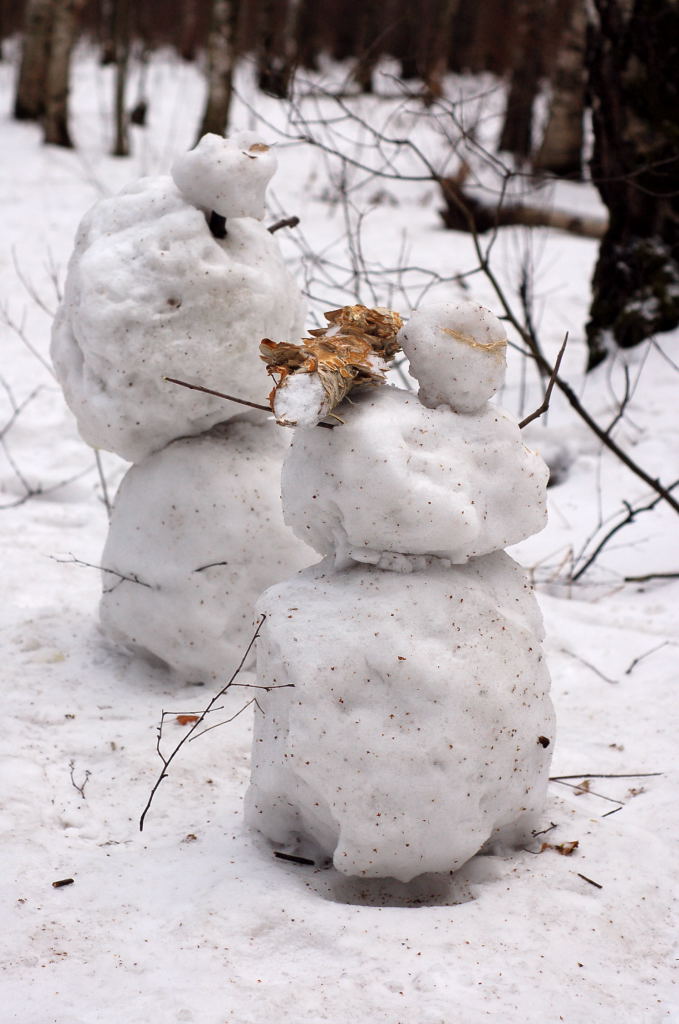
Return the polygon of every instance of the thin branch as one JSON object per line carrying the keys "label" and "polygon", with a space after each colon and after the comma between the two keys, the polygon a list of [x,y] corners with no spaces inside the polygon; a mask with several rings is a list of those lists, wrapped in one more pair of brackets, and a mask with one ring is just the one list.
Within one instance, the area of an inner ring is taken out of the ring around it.
{"label": "thin branch", "polygon": [[[272,411],[269,406],[242,399],[202,386],[193,384],[177,379],[164,376],[164,380],[187,388],[215,396],[239,404],[265,412],[272,416]],[[320,422],[316,426],[332,429],[334,428],[332,424]]]}
{"label": "thin branch", "polygon": [[95,459],[101,487],[103,500],[106,510],[108,519],[110,522],[112,510],[112,506],[109,495],[107,482],[104,474],[102,457],[99,449],[95,448],[94,451]]}
{"label": "thin branch", "polygon": [[547,386],[543,400],[541,404],[535,411],[518,423],[521,430],[530,423],[544,414],[549,408],[550,401],[552,392],[557,379],[558,373],[568,340],[568,332],[565,333],[564,340],[558,354],[550,377]]}
{"label": "thin branch", "polygon": [[569,780],[598,778],[599,779],[610,779],[615,778],[630,779],[652,777],[658,777],[665,774],[662,772],[646,772],[642,773],[582,773],[571,775],[550,777],[549,781],[559,782]]}
{"label": "thin branch", "polygon": [[70,556],[67,560],[51,555],[47,557],[60,564],[73,564],[94,569],[104,573],[110,574],[116,577],[121,581],[128,581],[150,589],[156,589],[153,585],[146,582],[138,578],[135,574],[127,575],[116,570],[84,561],[77,558],[70,552]]}
{"label": "thin branch", "polygon": [[242,669],[259,635],[266,618],[263,614],[249,643],[238,665],[227,683],[212,699],[188,731],[175,747],[167,758],[161,751],[162,730],[166,712],[161,713],[161,722],[158,728],[157,735],[156,749],[163,765],[161,772],[152,788],[146,804],[140,817],[139,825],[140,831],[143,831],[145,819],[157,791],[163,781],[168,775],[168,768],[186,742],[190,740],[207,716],[214,708],[216,703],[229,689],[234,683]]}
{"label": "thin branch", "polygon": [[670,645],[671,642],[666,640],[633,659],[629,666],[625,671],[625,675],[630,675],[633,670],[642,660],[666,646]]}
{"label": "thin branch", "polygon": [[[595,561],[603,549],[617,532],[635,519],[638,514],[654,509],[663,498],[662,493],[645,505],[634,507],[627,501],[622,501],[627,511],[627,515],[608,531],[595,548],[584,564],[571,578],[571,582],[577,582],[587,570]],[[679,479],[670,485],[668,491],[673,490],[679,483]]]}

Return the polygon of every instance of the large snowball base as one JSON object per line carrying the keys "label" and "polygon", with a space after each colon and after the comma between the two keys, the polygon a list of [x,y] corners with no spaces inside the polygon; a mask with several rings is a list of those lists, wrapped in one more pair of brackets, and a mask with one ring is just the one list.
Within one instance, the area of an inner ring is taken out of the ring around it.
{"label": "large snowball base", "polygon": [[246,821],[279,845],[308,837],[347,875],[392,877],[405,882],[422,873],[455,870],[505,827],[526,821],[542,807],[547,784],[554,725],[548,675],[540,645],[542,626],[539,609],[519,565],[501,551],[451,568],[435,558],[409,575],[358,564],[338,572],[329,559],[266,591],[258,608],[267,616],[258,645],[259,685],[277,687],[258,697],[264,714],[256,714],[251,786],[246,799]]}
{"label": "large snowball base", "polygon": [[287,436],[262,414],[254,413],[222,425],[210,434],[179,440],[128,470],[116,497],[102,565],[126,577],[138,576],[140,584],[105,573],[100,612],[103,630],[117,644],[140,653],[153,655],[167,663],[180,678],[224,682],[238,663],[253,633],[253,606],[261,590],[309,563],[309,551],[284,526],[275,480],[286,446]]}

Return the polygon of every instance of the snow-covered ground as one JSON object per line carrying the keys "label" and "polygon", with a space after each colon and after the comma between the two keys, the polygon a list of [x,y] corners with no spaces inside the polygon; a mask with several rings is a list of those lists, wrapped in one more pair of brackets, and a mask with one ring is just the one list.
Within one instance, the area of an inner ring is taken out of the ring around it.
{"label": "snow-covered ground", "polygon": [[[173,157],[193,144],[203,87],[195,69],[164,56],[153,61],[150,127],[133,129],[133,157],[109,158],[111,74],[82,53],[76,63],[73,99],[76,152],[43,147],[38,128],[9,120],[13,66],[0,63],[3,157],[0,167],[1,248],[0,511],[4,595],[1,627],[6,726],[1,759],[3,844],[2,1019],[23,1024],[309,1022],[411,1024],[474,1024],[481,1021],[654,1022],[679,1019],[671,972],[677,922],[677,579],[624,580],[679,571],[678,518],[661,504],[618,532],[577,582],[571,580],[615,521],[654,495],[607,451],[558,396],[547,418],[530,428],[530,443],[570,464],[551,493],[548,529],[511,552],[533,570],[544,618],[559,733],[551,774],[570,777],[551,784],[540,835],[524,849],[504,849],[474,858],[454,877],[425,876],[410,885],[346,880],[331,869],[276,861],[269,845],[242,825],[242,799],[249,775],[250,711],[183,748],[153,802],[142,834],[137,822],[160,768],[154,745],[161,711],[172,711],[163,731],[170,750],[186,731],[175,714],[201,711],[212,695],[207,687],[178,685],[164,669],[107,647],[97,628],[99,573],[72,560],[99,565],[108,523],[94,456],[79,438],[47,363],[50,325],[78,221],[91,203],[141,174],[167,172]],[[434,187],[422,181],[367,181],[349,167],[350,203],[337,202],[338,169],[322,151],[275,135],[279,165],[269,219],[298,214],[301,228],[277,234],[294,272],[310,286],[314,319],[347,299],[387,304],[406,314],[434,273],[450,279],[475,266],[471,239],[441,230]],[[613,421],[626,386],[621,361],[583,379],[583,330],[596,243],[553,232],[506,229],[496,239],[491,259],[502,283],[513,296],[525,262],[533,268],[534,316],[547,351],[555,355],[565,331],[571,332],[563,372],[603,425]],[[679,475],[677,331],[633,353],[627,366],[631,397],[613,435],[647,471],[670,485]],[[399,100],[362,99],[361,114],[373,126],[391,114],[391,127],[439,159],[451,142]],[[233,128],[253,128],[259,115],[290,133],[282,105],[255,95],[242,75]],[[541,387],[515,352],[502,402],[517,415],[538,405]],[[486,83],[450,82],[463,92],[480,134],[491,133],[499,101]],[[487,279],[476,275],[432,287],[435,299],[465,295],[498,308]],[[602,212],[590,186],[558,185],[553,200],[566,209]],[[343,113],[325,96],[304,100],[305,117]],[[112,494],[126,465],[103,452],[103,471]],[[361,226],[362,254],[347,245],[346,230],[373,200]],[[540,846],[578,842],[570,857]],[[371,266],[374,294],[361,278],[362,260]],[[235,696],[222,713],[227,717],[241,706]]]}

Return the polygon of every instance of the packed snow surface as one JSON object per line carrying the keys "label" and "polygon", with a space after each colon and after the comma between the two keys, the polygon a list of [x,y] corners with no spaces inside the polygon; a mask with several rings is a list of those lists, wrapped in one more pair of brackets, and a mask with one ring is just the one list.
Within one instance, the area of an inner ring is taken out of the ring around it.
{"label": "packed snow surface", "polygon": [[521,569],[503,552],[449,568],[436,559],[407,575],[359,565],[337,572],[331,558],[266,592],[257,609],[267,615],[259,643],[258,682],[274,688],[259,699],[264,713],[256,718],[253,752],[253,781],[246,800],[246,820],[280,845],[310,836],[341,873],[408,880],[422,873],[456,870],[505,826],[523,821],[526,836],[544,801],[555,721],[549,695],[549,678],[541,648],[542,626],[539,610]]}
{"label": "packed snow surface", "polygon": [[284,425],[315,426],[327,411],[327,400],[318,373],[295,373],[286,378],[284,385],[276,390],[274,398],[274,413],[277,423]]}
{"label": "packed snow surface", "polygon": [[257,133],[245,131],[226,139],[213,133],[205,135],[194,149],[176,159],[172,167],[172,177],[177,187],[188,202],[208,213],[212,211],[228,219],[246,217],[262,219],[265,212],[265,189],[276,169],[277,163],[274,154]]}
{"label": "packed snow surface", "polygon": [[93,446],[113,451],[133,463],[182,435],[202,433],[216,423],[241,412],[240,406],[168,383],[162,378],[169,376],[221,390],[247,400],[263,402],[267,392],[257,348],[262,337],[284,340],[301,335],[305,307],[298,289],[281,258],[275,238],[258,222],[248,217],[230,221],[224,240],[212,236],[203,211],[186,202],[169,177],[145,178],[125,188],[118,196],[99,201],[81,222],[67,277],[64,297],[53,327],[52,359],[83,438]]}
{"label": "packed snow surface", "polygon": [[178,440],[129,469],[117,493],[102,562],[104,569],[100,614],[105,633],[116,643],[164,662],[181,678],[191,681],[223,681],[239,661],[251,637],[254,602],[264,588],[309,564],[312,554],[283,524],[278,482],[288,435],[262,414],[254,413],[227,422],[206,435]]}
{"label": "packed snow surface", "polygon": [[503,384],[506,370],[506,333],[502,324],[492,312],[480,304],[469,301],[430,303],[415,312],[399,334],[399,341],[409,361],[410,373],[418,380],[420,400],[431,409],[446,403],[456,412],[473,412],[481,409]]}
{"label": "packed snow surface", "polygon": [[386,554],[435,555],[456,563],[506,547],[542,529],[546,520],[545,493],[548,471],[542,459],[523,444],[516,421],[502,409],[488,404],[476,414],[458,414],[445,406],[427,409],[414,394],[387,385],[357,393],[338,410],[344,423],[330,430],[317,427],[297,429],[283,469],[282,488],[285,520],[298,536],[324,555],[335,553],[340,565],[348,559],[376,563]]}

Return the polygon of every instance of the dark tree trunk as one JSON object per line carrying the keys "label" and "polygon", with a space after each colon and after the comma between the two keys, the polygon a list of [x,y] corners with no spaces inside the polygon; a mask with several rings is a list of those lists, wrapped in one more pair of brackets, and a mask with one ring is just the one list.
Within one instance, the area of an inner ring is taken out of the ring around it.
{"label": "dark tree trunk", "polygon": [[125,105],[125,90],[129,57],[130,37],[130,15],[129,0],[114,0],[115,7],[114,14],[115,89],[114,109],[115,131],[115,138],[112,152],[113,156],[129,156],[129,136],[127,115]]}
{"label": "dark tree trunk", "polygon": [[14,117],[19,120],[38,120],[45,114],[47,68],[55,0],[28,0],[26,8],[22,47],[22,54],[14,108]]}
{"label": "dark tree trunk", "polygon": [[515,7],[516,24],[516,40],[512,63],[511,81],[506,105],[503,125],[498,149],[511,153],[520,158],[528,158],[532,149],[532,128],[534,99],[537,95],[542,68],[541,44],[544,24],[543,7],[540,0],[519,0]]}
{"label": "dark tree trunk", "polygon": [[679,324],[679,133],[677,113],[679,109],[679,0],[595,0],[595,15],[590,30],[588,53],[589,86],[595,141],[591,174],[609,211],[609,228],[603,239],[593,279],[593,295],[587,331],[590,369],[604,359],[612,343],[624,348],[638,344],[656,332],[672,329]]}
{"label": "dark tree trunk", "polygon": [[68,123],[68,101],[71,57],[79,25],[79,19],[85,0],[58,0],[54,8],[46,82],[46,96],[44,126],[44,139],[45,143],[71,148],[73,144],[70,135]]}
{"label": "dark tree trunk", "polygon": [[206,104],[198,136],[198,141],[204,134],[211,133],[222,135],[226,132],[232,91],[233,57],[233,35],[232,8],[230,0],[213,0],[212,16],[207,45],[207,95]]}
{"label": "dark tree trunk", "polygon": [[257,57],[258,83],[261,90],[279,98],[287,98],[294,73],[296,61],[297,20],[300,12],[299,0],[264,0],[260,10],[261,18],[258,29],[258,48]]}
{"label": "dark tree trunk", "polygon": [[585,48],[587,19],[585,0],[576,0],[571,6],[570,19],[563,34],[551,75],[552,94],[548,122],[542,142],[533,164],[535,171],[548,171],[563,177],[580,178],[582,171],[583,122],[585,106]]}

